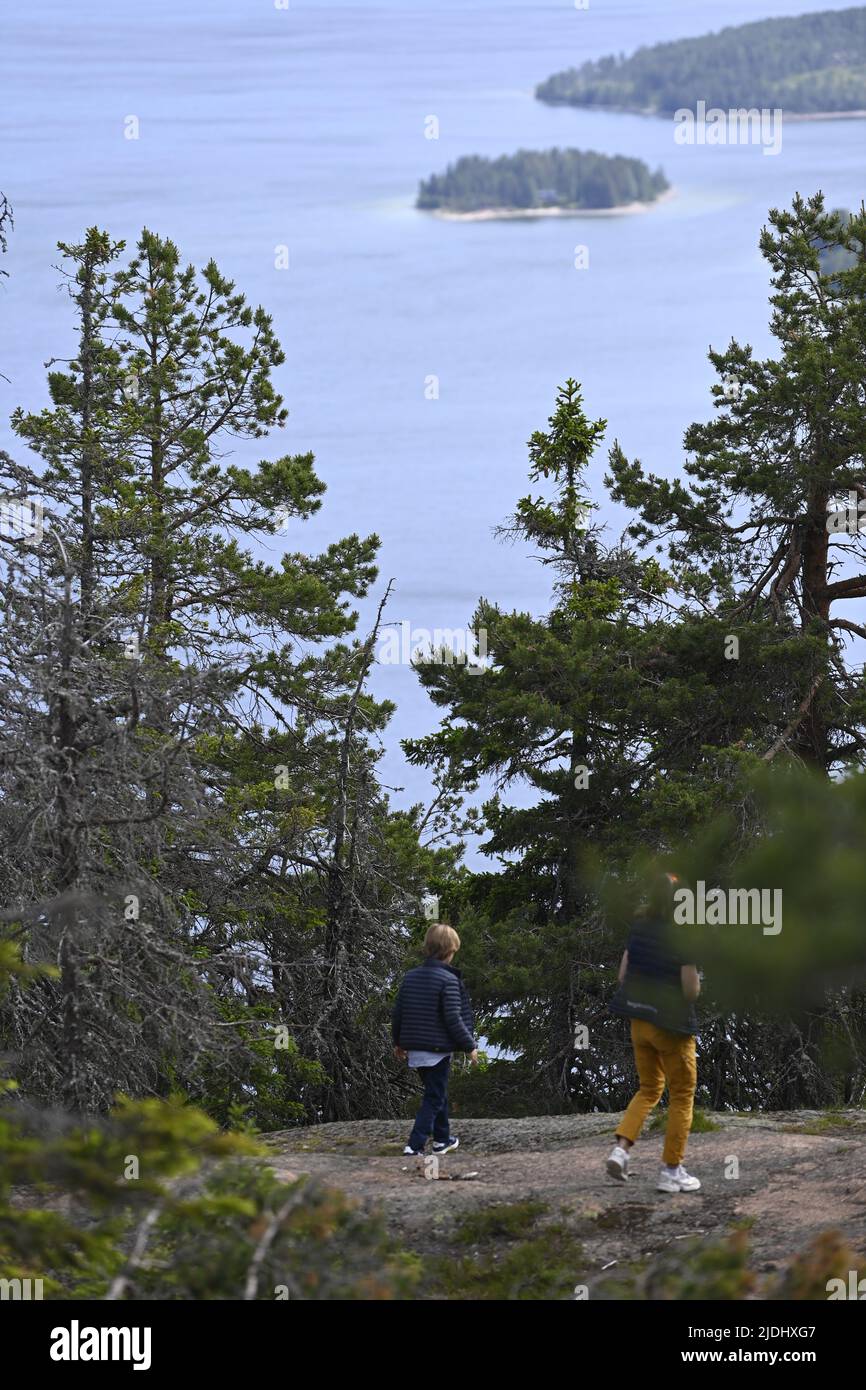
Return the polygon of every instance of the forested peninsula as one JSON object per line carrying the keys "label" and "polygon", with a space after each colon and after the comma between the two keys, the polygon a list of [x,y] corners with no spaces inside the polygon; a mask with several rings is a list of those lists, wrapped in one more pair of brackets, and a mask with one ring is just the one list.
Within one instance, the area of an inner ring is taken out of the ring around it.
{"label": "forested peninsula", "polygon": [[621,211],[651,204],[670,188],[662,169],[652,172],[642,160],[620,156],[608,156],[592,151],[550,149],[542,152],[523,151],[493,159],[464,155],[444,172],[421,182],[416,207],[446,215],[473,217],[502,216],[535,216],[584,211]]}
{"label": "forested peninsula", "polygon": [[670,114],[703,100],[710,106],[727,108],[752,107],[782,108],[786,114],[806,116],[866,113],[866,6],[844,10],[753,22],[706,36],[642,47],[629,57],[611,55],[555,74],[537,87],[535,96],[547,103],[635,110],[651,114]]}

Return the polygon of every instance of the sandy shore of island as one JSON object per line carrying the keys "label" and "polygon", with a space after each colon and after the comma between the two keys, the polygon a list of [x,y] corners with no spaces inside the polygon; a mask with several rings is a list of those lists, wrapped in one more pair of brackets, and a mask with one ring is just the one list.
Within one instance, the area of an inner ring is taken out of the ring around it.
{"label": "sandy shore of island", "polygon": [[[628,114],[657,119],[674,120],[675,110],[667,111],[652,107],[609,106],[563,102],[545,104],[556,106],[570,106],[574,109],[615,114]],[[785,121],[805,122],[819,120],[841,120],[866,118],[866,110],[853,110],[810,112],[798,112],[788,111],[782,106],[783,117]],[[727,115],[730,109],[742,109],[738,108],[707,108],[721,110]],[[762,109],[771,110],[776,109],[768,107]],[[691,107],[683,107],[685,111]]]}
{"label": "sandy shore of island", "polygon": [[677,190],[671,187],[651,202],[638,201],[608,208],[566,208],[554,207],[532,208],[494,208],[463,212],[444,209],[427,209],[433,216],[446,220],[473,222],[496,220],[530,220],[554,217],[582,218],[627,215],[649,211],[674,197]]}
{"label": "sandy shore of island", "polygon": [[805,113],[786,112],[783,106],[783,121],[799,122],[803,121],[857,119],[866,118],[866,110],[837,111]]}

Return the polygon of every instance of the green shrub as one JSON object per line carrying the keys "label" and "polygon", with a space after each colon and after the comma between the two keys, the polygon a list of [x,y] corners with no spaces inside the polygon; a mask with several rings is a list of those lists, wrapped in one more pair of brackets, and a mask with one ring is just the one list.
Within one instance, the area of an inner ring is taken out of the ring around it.
{"label": "green shrub", "polygon": [[740,1300],[750,1296],[756,1288],[756,1277],[748,1267],[749,1251],[746,1231],[739,1230],[721,1239],[695,1239],[674,1243],[642,1268],[622,1271],[590,1286],[590,1298],[636,1301],[643,1300],[673,1301],[688,1300]]}
{"label": "green shrub", "polygon": [[815,1237],[806,1248],[792,1259],[784,1270],[768,1281],[766,1296],[774,1299],[805,1300],[826,1300],[828,1296],[827,1284],[830,1279],[841,1278],[847,1286],[849,1271],[863,1269],[863,1261],[851,1250],[842,1234],[836,1230],[827,1230]]}
{"label": "green shrub", "polygon": [[549,1210],[547,1203],[536,1201],[525,1201],[520,1203],[493,1205],[468,1214],[461,1218],[457,1234],[457,1241],[469,1244],[478,1244],[497,1239],[515,1239],[530,1230],[538,1218]]}

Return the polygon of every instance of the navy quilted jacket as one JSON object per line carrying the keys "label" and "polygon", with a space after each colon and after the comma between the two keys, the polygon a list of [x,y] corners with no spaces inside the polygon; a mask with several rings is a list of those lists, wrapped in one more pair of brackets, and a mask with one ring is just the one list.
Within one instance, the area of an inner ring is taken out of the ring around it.
{"label": "navy quilted jacket", "polygon": [[459,970],[436,958],[430,957],[420,966],[409,971],[402,981],[392,1013],[392,1035],[395,1045],[407,1050],[414,1049],[446,1053],[454,1051],[472,1052],[477,1045],[473,1035],[474,1018],[468,994]]}

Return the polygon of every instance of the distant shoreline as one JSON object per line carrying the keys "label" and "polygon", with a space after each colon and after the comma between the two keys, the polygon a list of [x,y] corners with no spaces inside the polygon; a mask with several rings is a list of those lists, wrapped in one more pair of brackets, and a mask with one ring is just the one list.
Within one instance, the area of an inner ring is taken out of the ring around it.
{"label": "distant shoreline", "polygon": [[785,113],[783,106],[783,120],[798,121],[846,119],[859,119],[866,118],[866,110],[839,111],[806,113]]}
{"label": "distant shoreline", "polygon": [[417,209],[444,220],[471,222],[499,220],[532,220],[549,217],[601,217],[633,214],[649,211],[676,195],[676,188],[669,188],[650,202],[637,201],[608,208],[577,208],[565,207],[519,208],[493,208],[470,211],[460,211],[445,209]]}
{"label": "distant shoreline", "polygon": [[[569,107],[576,110],[636,115],[656,119],[673,120],[677,112],[651,107],[611,106],[596,103],[583,103],[560,101],[553,102],[540,97],[536,97],[542,104],[557,107]],[[783,121],[800,122],[827,120],[861,119],[866,118],[866,109],[837,111],[799,112],[787,112],[782,106]],[[717,108],[724,111],[726,115],[729,110],[761,110],[762,108],[748,107]],[[681,110],[691,110],[689,106],[684,106]],[[776,108],[763,108],[769,110]]]}

